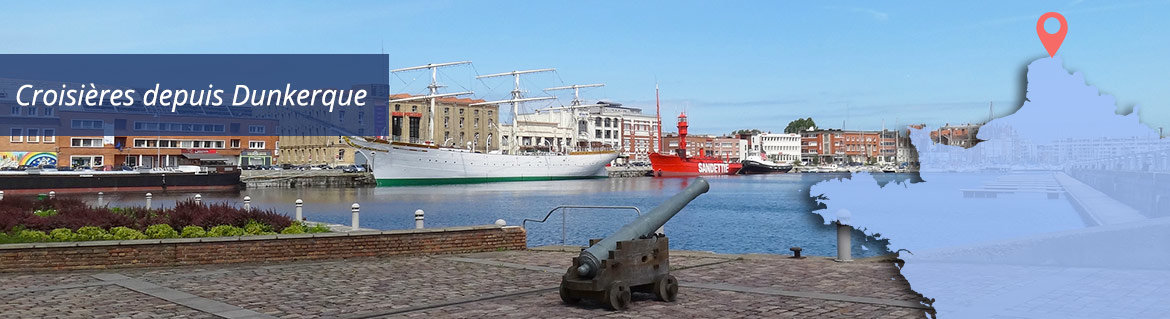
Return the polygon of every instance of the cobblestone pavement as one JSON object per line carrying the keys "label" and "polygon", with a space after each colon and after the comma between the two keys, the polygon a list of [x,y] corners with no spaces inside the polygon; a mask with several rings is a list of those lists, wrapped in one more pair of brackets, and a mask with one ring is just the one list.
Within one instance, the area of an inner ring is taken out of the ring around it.
{"label": "cobblestone pavement", "polygon": [[799,260],[767,255],[725,255],[672,251],[672,268],[681,285],[678,301],[671,303],[655,301],[652,295],[638,293],[628,311],[612,312],[591,303],[571,307],[561,303],[556,288],[568,264],[579,248],[549,248],[469,254],[355,259],[333,261],[191,266],[184,267],[8,274],[0,272],[0,317],[32,318],[305,318],[474,317],[605,317],[738,318],[766,317],[881,318],[923,318],[927,309],[890,261],[866,260],[838,264],[826,258],[813,257]]}

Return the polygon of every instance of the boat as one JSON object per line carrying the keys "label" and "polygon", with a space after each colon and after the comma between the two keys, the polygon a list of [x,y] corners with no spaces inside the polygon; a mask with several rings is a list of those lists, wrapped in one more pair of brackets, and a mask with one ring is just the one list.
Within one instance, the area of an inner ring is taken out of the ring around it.
{"label": "boat", "polygon": [[66,193],[124,192],[135,191],[229,191],[241,188],[241,172],[238,168],[230,166],[214,167],[182,166],[170,168],[145,168],[136,170],[110,171],[85,169],[81,170],[60,170],[53,168],[33,168],[20,171],[0,171],[0,190],[4,190],[6,194],[40,194],[49,192]]}
{"label": "boat", "polygon": [[765,153],[761,152],[759,154],[760,158],[753,158],[753,156],[749,156],[741,161],[742,167],[739,171],[739,174],[761,174],[782,173],[786,173],[792,170],[793,166],[789,164],[777,163],[767,159]]}
{"label": "boat", "polygon": [[[495,151],[484,153],[466,149],[436,146],[433,142],[421,143],[388,142],[383,140],[360,137],[348,137],[344,140],[354,147],[369,153],[369,163],[378,186],[393,186],[478,183],[493,182],[601,178],[609,176],[604,167],[619,156],[613,151],[593,152],[554,152],[520,153],[515,131],[516,124],[512,126],[508,153]],[[431,108],[429,124],[434,122],[435,98],[468,94],[473,92],[445,93],[440,95],[436,89],[442,86],[437,83],[436,68],[445,66],[470,63],[470,61],[435,64],[392,70],[394,72],[423,69],[429,69],[432,73],[431,94],[394,100],[390,103],[418,99],[430,99]],[[551,99],[556,97],[540,97],[524,98],[521,94],[519,75],[524,74],[551,71],[555,69],[540,69],[485,75],[478,78],[510,75],[515,77],[516,87],[510,100],[483,102],[476,104],[496,104],[511,103],[513,115],[518,114],[518,104],[524,102]],[[431,124],[431,136],[435,136],[433,124]]]}
{"label": "boat", "polygon": [[602,178],[609,176],[604,167],[618,156],[613,152],[574,152],[566,154],[528,155],[512,155],[497,153],[484,153],[463,149],[447,148],[430,145],[393,142],[361,138],[349,137],[344,139],[354,147],[373,153],[371,166],[378,186],[395,186],[478,183],[494,182]]}
{"label": "boat", "polygon": [[[688,156],[687,151],[687,145],[686,140],[688,125],[686,114],[682,113],[678,116],[679,147],[674,154],[662,154],[658,152],[649,154],[653,174],[660,177],[675,176],[727,175],[738,174],[743,165],[738,162],[729,162],[719,158],[704,156]],[[700,149],[700,155],[704,151]]]}

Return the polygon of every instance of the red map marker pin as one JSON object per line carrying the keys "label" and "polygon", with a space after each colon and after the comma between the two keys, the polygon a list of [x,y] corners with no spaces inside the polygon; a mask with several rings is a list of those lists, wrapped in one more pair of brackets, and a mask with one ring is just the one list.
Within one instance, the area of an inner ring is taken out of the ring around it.
{"label": "red map marker pin", "polygon": [[[1054,12],[1049,12],[1042,15],[1037,22],[1037,33],[1044,46],[1050,55],[1050,57],[1054,57],[1055,54],[1060,47],[1067,33],[1068,28],[1066,20],[1061,14]],[[1060,29],[1055,33],[1050,34],[1045,30],[1044,25],[1048,18],[1056,18],[1060,24]]]}

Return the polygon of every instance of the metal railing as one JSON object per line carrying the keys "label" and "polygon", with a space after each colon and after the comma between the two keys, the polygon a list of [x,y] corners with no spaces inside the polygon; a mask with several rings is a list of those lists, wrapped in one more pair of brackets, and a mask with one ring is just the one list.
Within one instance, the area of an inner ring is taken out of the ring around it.
{"label": "metal railing", "polygon": [[623,209],[634,210],[638,216],[641,216],[641,212],[639,208],[634,206],[604,206],[582,205],[562,205],[556,207],[549,211],[544,218],[539,220],[531,219],[524,219],[522,222],[521,227],[527,231],[526,224],[529,221],[540,223],[544,223],[555,211],[562,210],[562,245],[566,244],[567,231],[566,224],[566,210],[572,208],[597,209]]}

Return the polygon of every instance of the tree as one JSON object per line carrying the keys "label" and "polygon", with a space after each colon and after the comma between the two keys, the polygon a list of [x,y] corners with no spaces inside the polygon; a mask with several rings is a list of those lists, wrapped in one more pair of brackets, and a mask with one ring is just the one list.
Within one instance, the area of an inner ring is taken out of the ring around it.
{"label": "tree", "polygon": [[806,130],[817,126],[811,117],[808,118],[799,118],[788,123],[788,124],[784,131],[786,133],[799,133]]}
{"label": "tree", "polygon": [[742,130],[737,130],[732,132],[731,135],[735,136],[736,135],[742,135],[747,136],[756,135],[762,133],[762,131],[758,129],[740,129]]}

